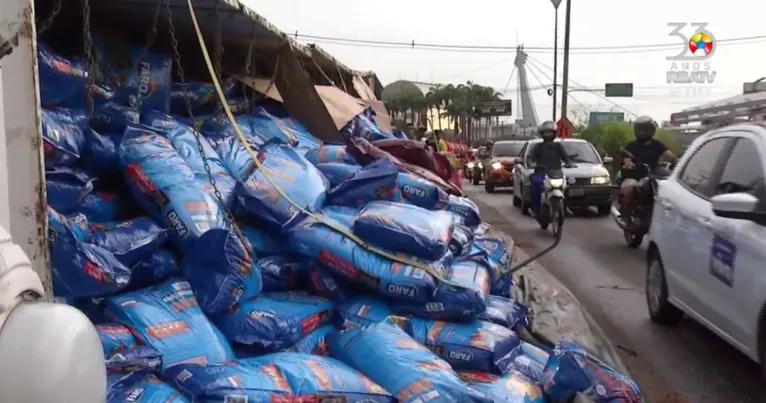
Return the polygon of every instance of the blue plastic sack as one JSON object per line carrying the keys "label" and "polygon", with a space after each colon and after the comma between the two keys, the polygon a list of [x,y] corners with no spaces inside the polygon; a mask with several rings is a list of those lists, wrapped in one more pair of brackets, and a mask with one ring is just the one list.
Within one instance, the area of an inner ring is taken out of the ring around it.
{"label": "blue plastic sack", "polygon": [[430,210],[439,210],[445,207],[449,197],[446,192],[431,182],[413,174],[399,172],[397,176],[397,183],[401,191],[403,197],[407,202],[422,208]]}
{"label": "blue plastic sack", "polygon": [[453,222],[451,216],[437,212],[433,212],[412,205],[382,201],[375,201],[367,204],[356,217],[352,227],[354,234],[365,240],[371,244],[387,250],[400,252],[420,257],[429,260],[438,260],[447,253],[453,230]]}
{"label": "blue plastic sack", "polygon": [[108,386],[108,390],[106,403],[190,403],[190,402],[171,386],[162,382],[154,376],[138,372],[125,375],[115,375],[109,376],[107,382]]}
{"label": "blue plastic sack", "polygon": [[468,250],[461,258],[471,260],[479,263],[485,266],[489,270],[491,284],[490,293],[498,296],[510,297],[510,292],[513,282],[512,273],[510,272],[512,257],[504,241],[500,238],[487,236],[478,236],[474,238],[471,246]]}
{"label": "blue plastic sack", "polygon": [[487,299],[487,309],[477,317],[479,319],[497,324],[513,330],[516,326],[529,327],[528,308],[522,304],[514,300],[499,296],[491,295]]}
{"label": "blue plastic sack", "polygon": [[89,229],[90,237],[90,242],[109,251],[123,263],[127,266],[131,266],[141,258],[150,254],[165,244],[169,238],[168,230],[160,227],[150,218],[142,217],[126,221],[101,224],[91,224]]}
{"label": "blue plastic sack", "polygon": [[371,118],[362,113],[362,114],[356,116],[340,130],[341,135],[348,139],[359,137],[363,138],[371,142],[373,141],[385,139],[394,138],[394,136],[384,132],[379,128],[377,126]]}
{"label": "blue plastic sack", "polygon": [[339,325],[343,328],[351,328],[370,325],[382,322],[388,317],[392,315],[392,311],[388,304],[381,300],[365,296],[356,296],[342,304],[337,309],[338,314],[341,322]]}
{"label": "blue plastic sack", "polygon": [[396,301],[393,306],[396,313],[416,316],[428,319],[455,321],[469,321],[486,311],[489,294],[489,276],[486,269],[482,265],[468,261],[455,261],[449,267],[445,279],[461,287],[454,286],[441,281],[429,300],[424,303],[414,303],[403,301]]}
{"label": "blue plastic sack", "polygon": [[82,102],[86,99],[88,75],[87,64],[83,61],[70,60],[56,54],[45,44],[38,42],[38,55],[37,53],[40,87],[40,100],[42,105],[47,106],[58,105],[76,102]]}
{"label": "blue plastic sack", "polygon": [[211,229],[192,242],[190,248],[186,250],[182,264],[181,271],[193,288],[201,309],[209,316],[217,316],[235,309],[236,305],[242,301],[256,296],[263,290],[263,284],[261,274],[255,263],[256,258],[234,231],[225,229]]}
{"label": "blue plastic sack", "polygon": [[325,144],[315,149],[309,151],[305,154],[305,158],[315,165],[322,163],[332,163],[330,162],[343,163],[353,165],[360,165],[351,154],[347,152],[346,147],[342,145]]}
{"label": "blue plastic sack", "polygon": [[499,360],[496,363],[501,373],[510,373],[514,371],[520,372],[536,383],[541,383],[545,366],[550,356],[543,350],[528,343],[522,341],[520,344]]}
{"label": "blue plastic sack", "polygon": [[336,330],[330,325],[324,325],[309,334],[288,349],[287,351],[307,354],[322,355],[328,355],[329,353],[327,347],[326,337],[331,332]]}
{"label": "blue plastic sack", "polygon": [[140,110],[151,110],[168,111],[170,104],[171,74],[173,62],[170,56],[156,53],[118,41],[100,37],[96,37],[94,41],[95,55],[101,76],[110,87],[116,88],[118,98],[121,102],[134,108],[140,105]]}
{"label": "blue plastic sack", "polygon": [[[292,203],[296,203],[302,208],[312,212],[318,211],[324,204],[328,182],[317,169],[291,147],[284,144],[272,142],[263,146],[257,155],[261,166],[250,175],[245,182],[238,183],[237,194],[240,205],[249,213],[274,227],[279,228],[293,218],[299,212]],[[277,187],[286,194],[291,201],[284,197],[277,191]]]}
{"label": "blue plastic sack", "polygon": [[91,176],[82,170],[66,168],[60,168],[53,170],[45,171],[46,181],[46,188],[47,204],[52,207],[57,211],[64,214],[68,214],[74,211],[93,190],[96,179]]}
{"label": "blue plastic sack", "polygon": [[85,145],[85,151],[83,160],[83,164],[89,171],[98,173],[102,177],[114,175],[119,173],[119,160],[118,147],[122,137],[122,132],[118,135],[100,134],[91,128],[87,133]]}
{"label": "blue plastic sack", "polygon": [[[230,206],[233,201],[234,193],[236,182],[224,165],[219,156],[206,139],[201,135],[194,133],[192,129],[185,125],[178,125],[177,127],[167,132],[167,136],[174,148],[191,169],[198,183],[215,198],[215,191],[210,180],[209,176],[204,167],[204,160],[206,159],[212,175],[216,183],[216,187],[220,193],[226,206]],[[200,148],[198,141],[201,145],[204,152],[205,158],[200,155]]]}
{"label": "blue plastic sack", "polygon": [[93,128],[101,133],[118,134],[122,134],[129,125],[139,124],[140,120],[140,114],[137,109],[115,102],[109,102],[95,109],[91,122]]}
{"label": "blue plastic sack", "polygon": [[347,298],[346,292],[344,291],[330,272],[314,262],[307,263],[308,285],[309,290],[312,294],[317,295],[330,300],[335,303],[343,303]]}
{"label": "blue plastic sack", "polygon": [[259,106],[252,112],[255,119],[254,132],[267,141],[275,134],[285,142],[305,151],[316,149],[320,147],[322,143],[312,135],[309,132],[300,122],[293,118],[276,116],[263,107]]}
{"label": "blue plastic sack", "polygon": [[[49,245],[53,278],[54,294],[60,297],[86,297],[110,294],[118,291],[126,287],[130,280],[130,271],[110,252],[98,246],[85,242],[82,238],[81,226],[77,225],[60,225],[62,218],[56,211],[48,206],[48,216],[50,224],[48,241]],[[84,216],[78,216],[81,223]]]}
{"label": "blue plastic sack", "polygon": [[64,234],[71,233],[72,237],[66,237],[61,239],[61,241],[69,241],[73,240],[82,241],[86,241],[89,236],[88,231],[89,223],[88,218],[81,214],[73,214],[69,216],[65,216],[56,211],[48,205],[47,210],[50,232],[57,234]]}
{"label": "blue plastic sack", "polygon": [[328,179],[332,187],[338,186],[343,182],[349,179],[362,168],[357,165],[352,165],[340,162],[329,162],[327,163],[320,163],[316,165],[317,169]]}
{"label": "blue plastic sack", "polygon": [[191,169],[166,138],[159,134],[141,127],[134,126],[127,129],[119,148],[121,165],[125,175],[126,181],[134,196],[146,211],[172,231],[173,240],[185,251],[187,244],[212,228],[226,228],[224,213],[220,205],[197,181]]}
{"label": "blue plastic sack", "polygon": [[360,208],[367,203],[375,200],[402,201],[402,195],[396,183],[396,178],[398,173],[397,169],[391,160],[387,158],[382,158],[366,166],[353,175],[352,177],[334,188],[327,195],[327,204]]}
{"label": "blue plastic sack", "polygon": [[284,254],[288,252],[284,245],[284,241],[281,236],[281,234],[275,234],[274,231],[269,231],[260,227],[248,225],[238,225],[241,231],[246,240],[249,244],[251,249],[257,256],[264,257],[275,255]]}
{"label": "blue plastic sack", "polygon": [[589,397],[596,403],[643,403],[642,394],[637,384],[632,380],[591,356],[582,347],[562,339],[556,345],[552,354],[545,367],[542,382],[544,391],[551,402],[566,402],[580,392]]}
{"label": "blue plastic sack", "polygon": [[451,212],[461,217],[464,225],[470,228],[475,228],[481,224],[481,219],[479,209],[470,199],[453,195],[449,195],[446,210]]}
{"label": "blue plastic sack", "polygon": [[[420,269],[410,266],[397,263],[373,253],[323,224],[313,217],[308,217],[289,228],[289,246],[295,253],[317,262],[337,276],[381,295],[404,301],[415,303],[429,302],[437,287],[435,279],[429,274]],[[444,271],[443,266],[439,263],[431,266],[435,271]]]}
{"label": "blue plastic sack", "polygon": [[[219,101],[214,84],[210,83],[196,82],[187,82],[184,89],[183,83],[177,82],[173,82],[170,93],[170,109],[171,113],[184,116],[188,115],[187,98],[192,110],[193,115],[208,114],[214,112],[218,105]],[[232,96],[236,87],[236,80],[232,78],[228,77],[221,81],[221,86],[227,99]]]}
{"label": "blue plastic sack", "polygon": [[284,352],[255,358],[243,359],[224,364],[203,366],[185,365],[169,369],[162,376],[196,402],[219,403],[230,403],[237,400],[251,402],[319,402],[330,401],[384,403],[395,403],[390,395],[363,375],[332,358],[298,353]]}
{"label": "blue plastic sack", "polygon": [[455,224],[453,228],[453,232],[449,244],[449,249],[453,256],[461,256],[465,252],[469,250],[471,243],[473,239],[473,235],[469,229],[459,224]]}
{"label": "blue plastic sack", "polygon": [[328,205],[322,208],[319,213],[330,218],[331,219],[340,223],[344,226],[350,228],[352,225],[354,219],[357,215],[359,213],[359,209],[353,207],[337,206]]}
{"label": "blue plastic sack", "polygon": [[118,324],[97,324],[95,327],[100,339],[105,357],[112,355],[113,353],[122,351],[137,347],[138,344],[136,339],[131,332],[129,328]]}
{"label": "blue plastic sack", "polygon": [[41,111],[41,118],[44,159],[47,167],[70,166],[76,164],[84,154],[86,139],[84,131],[87,130],[87,124],[78,124],[77,115],[80,111],[59,108],[53,109],[47,109],[43,108]]}
{"label": "blue plastic sack", "polygon": [[127,208],[125,204],[125,200],[121,198],[115,193],[103,191],[98,193],[98,191],[86,195],[80,204],[74,207],[72,211],[83,214],[90,220],[94,222],[112,222],[120,220],[125,216]]}
{"label": "blue plastic sack", "polygon": [[135,336],[139,338],[141,343],[152,348],[163,355],[163,369],[183,363],[203,364],[227,361],[234,358],[234,354],[226,340],[221,333],[205,316],[198,306],[190,285],[185,281],[171,279],[157,286],[109,297],[106,302],[106,313],[117,322],[131,329]]}
{"label": "blue plastic sack", "polygon": [[465,370],[502,373],[495,363],[499,361],[520,344],[519,336],[511,330],[496,324],[480,321],[476,321],[465,323],[453,323],[415,318],[411,318],[406,322],[404,329],[411,337],[428,348],[458,371]]}
{"label": "blue plastic sack", "polygon": [[402,403],[410,403],[426,401],[461,402],[469,403],[473,402],[492,403],[492,400],[464,385],[449,365],[426,348],[414,340],[401,329],[386,322],[382,322],[365,327],[359,327],[339,333],[328,334],[328,345],[331,356],[340,360],[368,376],[374,382],[394,395]]}
{"label": "blue plastic sack", "polygon": [[[256,169],[255,164],[246,148],[242,145],[237,137],[213,138],[206,136],[211,142],[224,165],[236,180],[242,181],[246,180],[253,172]],[[261,146],[249,140],[247,141],[253,151],[257,152]]]}
{"label": "blue plastic sack", "polygon": [[301,270],[302,264],[294,257],[283,255],[276,255],[259,259],[256,264],[261,274],[263,282],[263,292],[284,292],[295,288],[297,281],[297,277]]}
{"label": "blue plastic sack", "polygon": [[473,371],[465,371],[459,373],[460,377],[467,385],[485,395],[496,403],[546,403],[547,401],[539,385],[518,372],[514,372],[508,375],[500,376],[483,372]]}
{"label": "blue plastic sack", "polygon": [[130,349],[115,352],[109,355],[105,355],[105,363],[108,374],[124,374],[136,372],[157,373],[160,371],[162,364],[162,355],[158,352],[151,348],[146,346],[138,346]]}
{"label": "blue plastic sack", "polygon": [[143,256],[131,266],[131,277],[130,286],[138,288],[150,286],[158,283],[164,280],[179,274],[179,265],[175,256],[171,251],[165,250],[157,250],[150,254]]}
{"label": "blue plastic sack", "polygon": [[231,342],[251,347],[252,351],[265,352],[282,350],[289,347],[330,320],[333,305],[326,299],[297,292],[261,294],[258,298],[243,302],[235,311],[216,320],[221,330]]}

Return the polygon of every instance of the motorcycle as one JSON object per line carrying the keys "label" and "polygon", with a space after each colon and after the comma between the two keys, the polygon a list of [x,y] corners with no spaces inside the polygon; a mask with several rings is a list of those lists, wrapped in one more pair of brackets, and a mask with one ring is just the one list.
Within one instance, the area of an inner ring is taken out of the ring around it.
{"label": "motorcycle", "polygon": [[[615,202],[611,208],[611,214],[616,223],[623,232],[625,242],[629,248],[638,248],[642,243],[645,235],[649,233],[656,194],[660,183],[669,177],[672,170],[664,166],[660,166],[653,172],[647,164],[642,164],[637,167],[646,173],[638,182],[636,189],[636,198],[631,216],[632,225],[628,225],[628,222],[623,218],[619,208],[620,197],[615,198]],[[622,158],[628,158],[635,161],[634,155],[624,150],[621,153]]]}
{"label": "motorcycle", "polygon": [[533,213],[542,230],[546,230],[550,226],[554,236],[558,238],[562,232],[565,214],[565,203],[566,179],[562,170],[546,171],[543,187],[543,194],[539,211]]}

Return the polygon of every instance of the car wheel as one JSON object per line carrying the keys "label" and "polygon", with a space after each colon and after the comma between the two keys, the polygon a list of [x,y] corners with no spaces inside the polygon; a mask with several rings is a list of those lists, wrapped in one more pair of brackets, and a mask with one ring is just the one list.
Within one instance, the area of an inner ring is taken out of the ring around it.
{"label": "car wheel", "polygon": [[601,206],[597,206],[598,215],[601,216],[606,216],[610,214],[611,209],[611,205],[599,205]]}
{"label": "car wheel", "polygon": [[650,318],[653,322],[669,326],[675,326],[681,321],[684,315],[683,311],[671,304],[669,299],[666,276],[663,264],[658,253],[653,252],[648,261],[648,265],[646,273],[646,280],[645,291],[648,310]]}
{"label": "car wheel", "polygon": [[494,184],[490,183],[489,181],[485,181],[485,189],[487,193],[494,193],[495,189]]}

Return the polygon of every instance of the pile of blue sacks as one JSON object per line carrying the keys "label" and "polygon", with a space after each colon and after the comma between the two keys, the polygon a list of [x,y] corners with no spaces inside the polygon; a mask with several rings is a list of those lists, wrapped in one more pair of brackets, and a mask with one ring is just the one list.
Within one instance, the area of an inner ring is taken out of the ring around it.
{"label": "pile of blue sacks", "polygon": [[[223,88],[253,154],[244,147],[220,108],[211,83],[191,82],[184,87],[173,81],[171,56],[146,52],[140,69],[133,69],[143,50],[106,38],[97,38],[95,53],[101,74],[89,92],[86,65],[81,58],[60,55],[44,44],[39,47],[42,118],[54,294],[58,299],[81,309],[95,324],[102,341],[108,374],[109,402],[161,401],[165,402],[326,401],[369,402],[566,402],[581,391],[599,402],[639,402],[641,396],[636,384],[593,358],[577,346],[564,342],[545,350],[521,340],[518,332],[530,325],[526,307],[511,299],[511,249],[480,224],[478,207],[466,198],[447,194],[431,181],[401,170],[388,156],[362,166],[343,144],[322,144],[277,104],[262,101],[253,105],[233,79],[224,79]],[[368,109],[341,130],[341,138],[392,139],[376,126],[374,113]],[[87,93],[94,94],[95,113],[86,114]]]}

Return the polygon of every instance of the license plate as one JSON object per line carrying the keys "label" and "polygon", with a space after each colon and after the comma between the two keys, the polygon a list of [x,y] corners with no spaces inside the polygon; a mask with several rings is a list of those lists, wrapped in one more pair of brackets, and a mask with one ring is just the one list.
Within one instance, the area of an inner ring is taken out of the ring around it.
{"label": "license plate", "polygon": [[584,194],[584,189],[579,188],[569,189],[569,196],[577,197],[579,196],[583,196]]}

